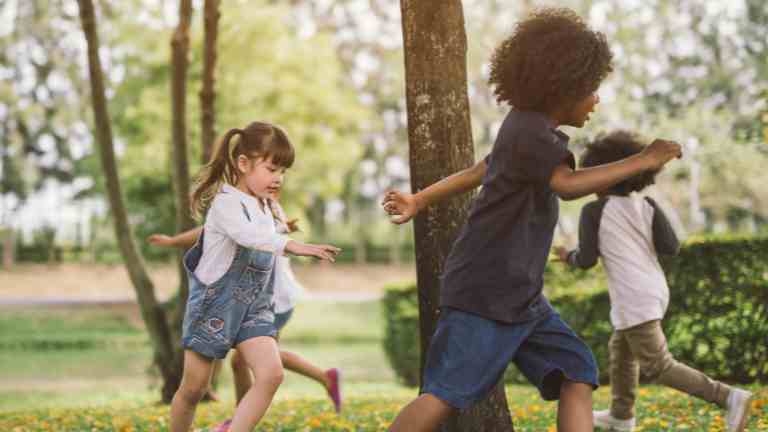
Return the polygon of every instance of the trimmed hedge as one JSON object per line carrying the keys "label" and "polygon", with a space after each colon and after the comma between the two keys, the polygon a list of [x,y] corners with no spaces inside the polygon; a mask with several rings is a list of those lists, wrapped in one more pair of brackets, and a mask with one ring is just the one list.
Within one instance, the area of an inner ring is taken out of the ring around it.
{"label": "trimmed hedge", "polygon": [[[677,256],[663,262],[670,288],[670,307],[663,322],[671,351],[677,360],[701,370],[713,378],[733,383],[768,382],[768,238],[721,238],[690,241]],[[418,310],[415,285],[388,290],[384,300],[386,328],[384,348],[396,373],[405,384],[418,385]],[[612,330],[609,320],[610,302],[606,290],[587,293],[558,295],[550,300],[569,325],[581,336],[594,352],[601,370],[601,380],[608,381],[608,343]],[[517,382],[523,379],[512,366],[505,377],[508,382]],[[574,283],[574,279],[556,275],[547,279],[549,283]],[[554,287],[556,293],[568,292],[567,287]],[[577,278],[589,277],[582,273]]]}

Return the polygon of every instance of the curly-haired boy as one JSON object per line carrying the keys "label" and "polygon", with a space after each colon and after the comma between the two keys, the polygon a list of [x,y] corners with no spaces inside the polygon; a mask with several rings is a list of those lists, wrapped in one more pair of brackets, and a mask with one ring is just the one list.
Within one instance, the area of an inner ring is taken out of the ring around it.
{"label": "curly-haired boy", "polygon": [[498,100],[512,106],[501,127],[492,151],[484,160],[413,195],[391,191],[385,197],[384,208],[402,224],[424,207],[449,196],[483,185],[472,206],[468,220],[460,233],[445,264],[441,290],[441,314],[426,360],[421,396],[404,408],[391,426],[391,431],[432,431],[456,409],[462,409],[483,398],[499,380],[510,362],[514,362],[546,400],[559,400],[558,423],[559,431],[591,431],[593,427],[591,392],[598,386],[596,362],[590,350],[559,317],[542,294],[544,272],[558,215],[558,198],[573,199],[602,190],[643,171],[657,169],[680,154],[680,145],[659,139],[641,154],[610,165],[576,171],[574,157],[567,147],[569,137],[556,128],[566,125],[582,128],[599,101],[596,91],[611,69],[612,54],[603,34],[591,30],[573,10],[541,9],[517,24],[511,36],[502,42],[493,55],[490,80]]}

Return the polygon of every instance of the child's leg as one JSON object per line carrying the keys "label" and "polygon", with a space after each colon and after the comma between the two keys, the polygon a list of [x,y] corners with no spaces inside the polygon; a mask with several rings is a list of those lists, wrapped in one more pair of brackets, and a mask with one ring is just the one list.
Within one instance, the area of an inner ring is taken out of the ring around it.
{"label": "child's leg", "polygon": [[558,405],[558,418],[557,420],[559,432],[591,432],[593,428],[592,405],[592,399],[593,385],[571,381],[567,379],[563,379],[562,381]]}
{"label": "child's leg", "polygon": [[230,428],[230,432],[250,432],[263,416],[269,406],[276,391],[283,379],[283,370],[277,344],[274,338],[266,336],[260,336],[248,339],[238,345],[237,349],[243,357],[254,375],[254,383],[242,399],[236,410]]}
{"label": "child's leg", "polygon": [[609,342],[610,370],[610,376],[612,399],[610,413],[613,418],[621,420],[628,420],[634,418],[634,408],[636,397],[636,391],[639,379],[639,367],[638,363],[632,354],[630,347],[627,341],[620,332],[615,331],[612,335]]}
{"label": "child's leg", "polygon": [[210,382],[209,387],[203,399],[205,401],[218,401],[219,399],[216,390],[218,386],[218,380],[220,375],[221,369],[221,365],[223,360],[217,359],[213,361],[213,368]]}
{"label": "child's leg", "polygon": [[530,382],[537,385],[544,400],[559,400],[558,411],[558,432],[584,432],[593,430],[592,392],[598,385],[597,366],[592,352],[562,320],[558,314],[552,313],[537,320],[534,329],[519,348],[514,360],[517,366]]}
{"label": "child's leg", "polygon": [[236,405],[238,405],[252,385],[252,379],[250,370],[239,350],[235,350],[231,360],[231,365],[235,390],[236,401]]}
{"label": "child's leg", "polygon": [[186,350],[184,354],[184,371],[181,383],[179,388],[175,394],[172,402],[170,414],[170,432],[188,432],[193,421],[196,407],[208,389],[212,370],[212,361],[192,351]]}
{"label": "child's leg", "polygon": [[280,351],[280,355],[284,368],[297,373],[314,380],[322,385],[327,389],[329,388],[330,382],[324,370],[312,364],[297,354],[285,351]]}
{"label": "child's leg", "polygon": [[428,432],[436,430],[441,423],[446,420],[453,410],[451,406],[444,401],[430,394],[423,394],[410,403],[402,410],[389,428],[389,432]]}
{"label": "child's leg", "polygon": [[711,379],[701,372],[676,361],[668,350],[667,342],[659,320],[655,320],[622,331],[629,344],[633,354],[639,362],[642,373],[653,381],[726,408],[727,400],[731,387]]}

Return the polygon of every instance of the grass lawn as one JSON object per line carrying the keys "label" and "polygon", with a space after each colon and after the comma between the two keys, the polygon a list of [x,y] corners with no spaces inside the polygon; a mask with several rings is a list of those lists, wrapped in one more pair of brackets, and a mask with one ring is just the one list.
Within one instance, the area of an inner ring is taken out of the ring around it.
{"label": "grass lawn", "polygon": [[[339,417],[334,413],[329,402],[323,397],[280,395],[259,427],[258,431],[382,431],[391,422],[399,409],[413,397],[415,391],[390,385],[361,384],[349,386],[344,412]],[[134,401],[119,400],[93,407],[32,409],[0,413],[0,431],[167,431],[168,407]],[[642,387],[638,405],[639,431],[724,431],[723,412],[718,408],[670,390],[657,387]],[[533,388],[528,386],[509,386],[507,392],[517,431],[555,431],[555,403],[542,402]],[[204,404],[198,410],[196,427],[204,430],[228,417],[232,411],[231,399],[220,402]],[[752,406],[753,415],[747,431],[768,431],[768,389],[757,390],[757,397]],[[595,407],[606,407],[610,396],[607,387],[595,393]]]}

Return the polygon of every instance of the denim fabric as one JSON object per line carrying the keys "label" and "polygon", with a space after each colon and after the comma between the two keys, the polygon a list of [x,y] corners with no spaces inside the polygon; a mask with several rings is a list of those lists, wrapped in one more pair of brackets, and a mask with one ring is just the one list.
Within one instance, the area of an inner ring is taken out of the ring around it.
{"label": "denim fabric", "polygon": [[537,386],[544,400],[555,400],[559,398],[560,388],[564,379],[588,384],[598,388],[598,374],[596,362],[590,350],[561,319],[557,313],[550,313],[533,320],[511,324],[491,320],[469,313],[450,308],[443,309],[427,355],[425,367],[423,392],[431,394],[445,401],[456,408],[463,409],[484,398],[499,380],[510,362],[514,363],[532,384]]}
{"label": "denim fabric", "polygon": [[189,293],[183,325],[182,346],[209,358],[224,358],[229,350],[247,339],[262,336],[277,337],[273,299],[274,271],[275,257],[272,253],[244,248],[238,245],[233,261],[225,274],[218,280],[210,284],[204,284],[195,276],[194,271],[202,256],[204,233],[202,233],[199,242],[184,256],[184,263],[189,281]]}

